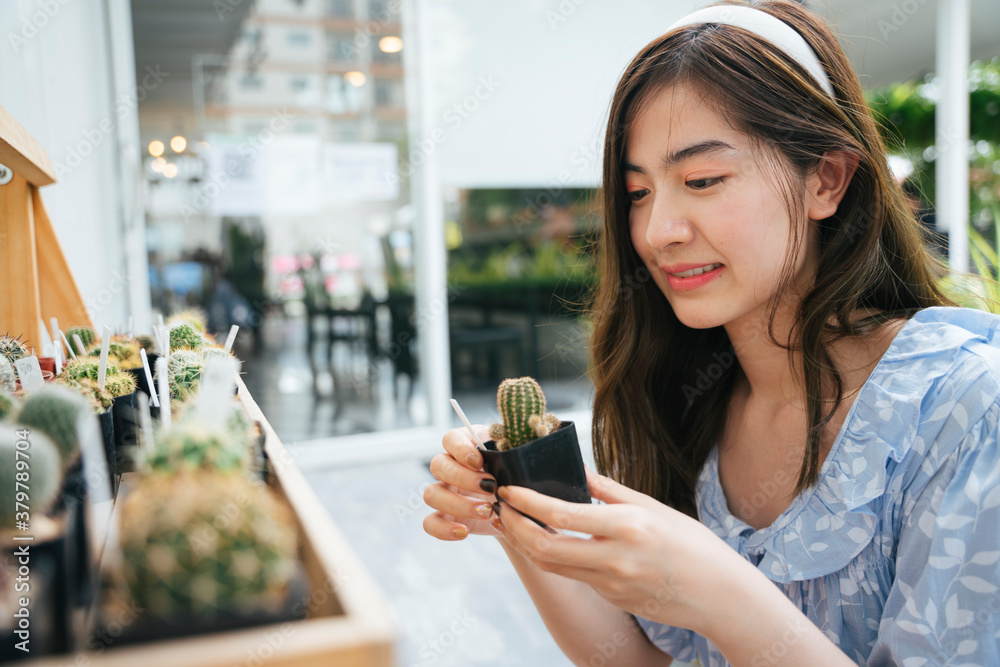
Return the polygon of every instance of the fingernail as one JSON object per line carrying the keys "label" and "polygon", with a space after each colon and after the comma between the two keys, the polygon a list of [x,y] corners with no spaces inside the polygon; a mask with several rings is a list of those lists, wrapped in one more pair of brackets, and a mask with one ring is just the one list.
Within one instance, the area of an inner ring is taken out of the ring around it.
{"label": "fingernail", "polygon": [[507,500],[509,495],[508,491],[506,487],[500,487],[496,492],[499,498],[503,500]]}
{"label": "fingernail", "polygon": [[500,504],[498,503],[493,503],[492,508],[498,518],[500,515]]}
{"label": "fingernail", "polygon": [[481,465],[481,459],[479,454],[474,451],[470,451],[466,457],[467,464],[471,467],[477,470]]}
{"label": "fingernail", "polygon": [[474,508],[475,513],[479,515],[484,518],[488,518],[492,515],[493,511],[491,505],[486,503],[484,503],[479,505]]}
{"label": "fingernail", "polygon": [[468,529],[465,527],[459,527],[455,528],[451,531],[453,536],[458,539],[465,539],[468,535]]}
{"label": "fingernail", "polygon": [[493,479],[485,478],[480,480],[479,485],[482,490],[488,493],[495,493],[497,488],[496,480]]}
{"label": "fingernail", "polygon": [[498,516],[493,519],[491,523],[494,528],[502,532],[503,532],[503,525],[501,520]]}

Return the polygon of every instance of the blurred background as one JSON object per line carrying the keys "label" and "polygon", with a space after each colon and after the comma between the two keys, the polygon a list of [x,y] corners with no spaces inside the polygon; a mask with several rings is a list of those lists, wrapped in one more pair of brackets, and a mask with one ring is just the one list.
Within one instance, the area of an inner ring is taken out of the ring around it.
{"label": "blurred background", "polygon": [[[456,424],[446,399],[455,396],[475,423],[492,420],[496,385],[505,377],[529,374],[541,380],[553,410],[588,424],[592,388],[587,376],[587,294],[597,279],[592,245],[600,226],[599,193],[603,127],[614,83],[633,54],[683,14],[709,3],[686,0],[348,0],[11,0],[0,3],[0,103],[47,149],[60,181],[42,194],[96,325],[149,330],[155,316],[188,307],[204,308],[214,333],[240,327],[235,349],[251,392],[336,519],[388,590],[403,627],[400,664],[439,664],[565,664],[494,544],[438,545],[422,536],[420,491],[430,480],[425,463],[439,448],[442,431]],[[955,268],[997,278],[1000,207],[1000,4],[992,0],[829,0],[804,3],[829,19],[857,68],[893,153],[892,167],[925,225],[928,244]],[[463,609],[481,621],[450,651],[426,653],[427,643]]]}

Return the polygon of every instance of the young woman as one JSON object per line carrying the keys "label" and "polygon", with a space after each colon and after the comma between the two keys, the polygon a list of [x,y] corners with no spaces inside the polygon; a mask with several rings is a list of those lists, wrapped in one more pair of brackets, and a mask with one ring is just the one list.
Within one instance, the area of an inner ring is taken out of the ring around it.
{"label": "young woman", "polygon": [[[602,280],[593,306],[594,450],[600,474],[588,476],[597,505],[572,505],[517,487],[501,487],[496,512],[487,501],[496,483],[482,471],[479,453],[463,430],[450,431],[430,469],[439,482],[426,489],[426,532],[445,541],[482,533],[498,538],[560,647],[578,665],[666,665],[674,658],[709,665],[877,665],[1000,664],[1000,316],[954,306],[935,286],[940,273],[921,243],[921,230],[887,168],[886,153],[852,68],[827,26],[796,2],[713,5],[682,20],[636,55],[615,90],[605,142]],[[546,531],[513,509],[574,533]]]}

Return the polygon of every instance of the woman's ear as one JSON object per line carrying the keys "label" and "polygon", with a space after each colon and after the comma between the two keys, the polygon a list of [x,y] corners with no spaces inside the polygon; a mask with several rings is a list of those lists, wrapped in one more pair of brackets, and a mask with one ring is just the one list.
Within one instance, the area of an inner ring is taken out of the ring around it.
{"label": "woman's ear", "polygon": [[859,155],[845,151],[832,151],[824,154],[816,171],[807,178],[808,208],[808,217],[813,220],[827,219],[835,213],[844,195],[859,164]]}

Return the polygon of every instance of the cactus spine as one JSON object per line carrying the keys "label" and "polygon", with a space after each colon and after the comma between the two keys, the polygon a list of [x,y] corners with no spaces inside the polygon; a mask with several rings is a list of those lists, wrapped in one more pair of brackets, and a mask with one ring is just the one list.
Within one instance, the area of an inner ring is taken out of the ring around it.
{"label": "cactus spine", "polygon": [[198,352],[181,349],[171,354],[168,360],[168,376],[171,398],[182,401],[192,396],[197,389],[204,370],[204,362],[202,357]]}
{"label": "cactus spine", "polygon": [[124,501],[120,528],[124,583],[127,589],[123,594],[156,617],[211,618],[221,611],[277,611],[287,596],[297,568],[297,538],[294,518],[289,509],[265,487],[259,487],[240,476],[202,472],[147,476]]}
{"label": "cactus spine", "polygon": [[205,312],[197,308],[189,308],[184,310],[178,311],[169,317],[166,322],[167,327],[172,329],[176,324],[186,324],[191,326],[203,334],[207,332],[207,321]]}
{"label": "cactus spine", "polygon": [[15,361],[30,355],[30,353],[26,346],[17,338],[12,337],[8,335],[0,336],[0,354],[13,366]]}
{"label": "cactus spine", "polygon": [[4,391],[12,394],[16,389],[16,373],[13,365],[4,355],[0,354],[0,391]]}
{"label": "cactus spine", "polygon": [[[17,481],[29,488],[27,504],[32,515],[39,515],[47,511],[56,499],[61,487],[61,467],[60,456],[54,443],[40,431],[9,423],[0,422],[0,468],[3,472],[3,482],[0,486],[0,528],[11,529],[16,525],[16,513],[24,510],[16,506],[18,491],[24,491],[24,486],[18,488]],[[27,449],[21,449],[21,457],[17,453],[17,444],[21,441],[28,441]],[[22,461],[22,468],[18,468],[18,461]]]}
{"label": "cactus spine", "polygon": [[171,351],[180,349],[199,350],[205,346],[206,342],[204,337],[195,326],[185,323],[178,323],[169,329],[170,347]]}
{"label": "cactus spine", "polygon": [[554,415],[546,412],[546,399],[538,383],[530,377],[503,380],[498,390],[497,405],[503,424],[493,424],[490,429],[490,436],[501,450],[510,449],[545,436],[559,428],[560,420]]}
{"label": "cactus spine", "polygon": [[175,473],[180,471],[201,469],[218,472],[245,471],[248,467],[251,454],[248,439],[238,433],[230,433],[226,428],[209,426],[193,419],[185,419],[170,429],[160,433],[152,452],[143,459],[142,467],[147,472]]}

